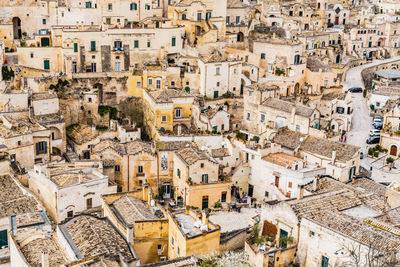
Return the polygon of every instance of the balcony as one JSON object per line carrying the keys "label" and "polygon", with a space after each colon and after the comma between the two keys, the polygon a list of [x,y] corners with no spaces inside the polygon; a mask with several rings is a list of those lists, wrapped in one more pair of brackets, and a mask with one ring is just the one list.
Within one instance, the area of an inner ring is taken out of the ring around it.
{"label": "balcony", "polygon": [[124,51],[125,50],[121,47],[114,47],[113,50],[114,52],[118,52],[123,53]]}

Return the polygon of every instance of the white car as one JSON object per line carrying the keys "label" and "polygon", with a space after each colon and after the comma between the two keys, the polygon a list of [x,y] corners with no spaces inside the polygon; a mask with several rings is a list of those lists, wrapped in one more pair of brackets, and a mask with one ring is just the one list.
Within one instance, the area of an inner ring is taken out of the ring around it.
{"label": "white car", "polygon": [[380,130],[376,129],[372,129],[374,130],[370,130],[369,135],[370,136],[380,136]]}

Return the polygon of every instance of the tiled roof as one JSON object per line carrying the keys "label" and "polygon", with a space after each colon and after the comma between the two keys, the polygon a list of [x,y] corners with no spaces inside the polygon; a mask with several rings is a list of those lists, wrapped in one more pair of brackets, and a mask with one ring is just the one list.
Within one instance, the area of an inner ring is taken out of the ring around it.
{"label": "tiled roof", "polygon": [[116,210],[121,219],[125,222],[126,225],[133,225],[135,221],[152,220],[156,220],[161,217],[155,215],[151,208],[152,207],[147,206],[143,201],[134,197],[128,196],[124,196],[112,202],[112,207]]}
{"label": "tiled roof", "polygon": [[172,98],[187,97],[192,97],[191,95],[182,90],[172,89],[159,89],[161,90],[153,91],[149,92],[149,93],[156,102],[164,103],[171,102],[172,102]]}
{"label": "tiled roof", "polygon": [[215,149],[212,149],[211,152],[212,157],[217,158],[231,156],[231,154],[230,154],[228,149],[226,148],[219,148]]}
{"label": "tiled roof", "polygon": [[199,160],[209,159],[205,152],[191,147],[188,148],[184,148],[178,151],[177,154],[189,165],[191,165],[195,163]]}
{"label": "tiled roof", "polygon": [[98,133],[96,129],[94,129],[90,126],[88,125],[78,124],[66,129],[68,137],[78,144],[83,144],[90,141],[94,139],[98,136]]}
{"label": "tiled roof", "polygon": [[88,215],[80,215],[70,220],[61,226],[66,230],[72,241],[83,257],[89,257],[104,254],[106,257],[120,255],[128,262],[135,260],[135,258],[127,242],[117,230],[112,225],[106,218],[98,218]]}
{"label": "tiled roof", "polygon": [[35,211],[40,209],[38,202],[31,196],[24,193],[21,189],[10,176],[6,175],[7,176],[0,176],[0,218],[7,217],[14,214],[25,213]]}
{"label": "tiled roof", "polygon": [[47,237],[37,238],[24,245],[21,249],[22,253],[28,262],[32,267],[42,267],[42,255],[43,253],[48,255],[49,262],[49,266],[62,266],[68,262],[66,255],[63,252],[63,250],[54,239],[54,237],[51,238]]}
{"label": "tiled roof", "polygon": [[94,150],[95,153],[100,153],[109,148],[113,149],[114,150],[118,153],[122,155],[131,154],[129,155],[134,155],[140,153],[140,152],[153,153],[153,148],[151,144],[140,140],[134,140],[134,141],[122,144],[117,141],[109,139],[105,139],[107,140],[102,140],[100,143],[95,145]]}
{"label": "tiled roof", "polygon": [[314,154],[321,155],[328,158],[332,158],[332,151],[336,151],[336,160],[338,161],[345,162],[354,158],[356,154],[360,148],[359,147],[343,143],[336,142],[325,139],[322,139],[310,136],[304,140],[301,144],[300,149],[307,152]]}
{"label": "tiled roof", "polygon": [[303,141],[306,139],[307,135],[303,134],[302,133],[290,130],[286,127],[281,127],[283,128],[279,128],[277,133],[276,134],[273,139],[273,142],[294,150],[300,146],[301,142],[300,140],[303,139]]}
{"label": "tiled roof", "polygon": [[295,114],[301,116],[309,118],[313,113],[315,109],[301,104],[300,103],[296,103],[296,104],[286,101],[275,98],[267,98],[262,104],[262,105],[270,108],[279,110],[283,112],[290,113],[292,112],[292,108],[295,107]]}

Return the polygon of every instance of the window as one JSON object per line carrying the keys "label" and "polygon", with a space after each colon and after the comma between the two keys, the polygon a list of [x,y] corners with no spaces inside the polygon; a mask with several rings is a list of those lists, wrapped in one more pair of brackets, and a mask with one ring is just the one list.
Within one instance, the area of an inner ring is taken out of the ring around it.
{"label": "window", "polygon": [[292,182],[288,182],[288,188],[292,188]]}
{"label": "window", "polygon": [[120,166],[119,165],[116,165],[114,166],[115,172],[120,172]]}
{"label": "window", "polygon": [[92,102],[92,98],[89,97],[88,100],[89,104],[90,103]]}
{"label": "window", "polygon": [[177,169],[177,175],[180,179],[181,177],[181,173],[180,169]]}
{"label": "window", "polygon": [[91,72],[96,72],[97,71],[96,64],[97,63],[91,63]]}
{"label": "window", "polygon": [[50,68],[50,61],[48,60],[44,60],[44,68],[45,70],[49,70]]}
{"label": "window", "polygon": [[138,173],[143,173],[143,166],[138,166]]}
{"label": "window", "polygon": [[177,251],[177,255],[179,258],[180,254],[180,248],[178,246]]}
{"label": "window", "polygon": [[236,24],[240,24],[240,16],[236,16]]}
{"label": "window", "polygon": [[176,108],[175,111],[175,118],[181,118],[181,108]]}
{"label": "window", "polygon": [[116,50],[120,50],[122,47],[122,41],[114,41],[114,49]]}
{"label": "window", "polygon": [[202,168],[204,168],[204,163],[201,163],[200,166]]}
{"label": "window", "polygon": [[96,41],[91,41],[90,46],[91,44],[91,50],[89,51],[95,52],[96,50]]}
{"label": "window", "polygon": [[131,3],[130,6],[130,10],[137,10],[137,4],[135,3]]}
{"label": "window", "polygon": [[226,202],[226,200],[227,192],[222,192],[221,197],[221,202]]}
{"label": "window", "polygon": [[83,151],[83,158],[86,159],[90,159],[90,151]]}
{"label": "window", "polygon": [[265,59],[266,57],[265,53],[261,53],[261,59]]}
{"label": "window", "polygon": [[33,58],[34,57],[34,53],[32,53],[34,52],[30,53],[30,57]]}
{"label": "window", "polygon": [[0,249],[7,248],[8,246],[8,241],[7,230],[3,230],[1,231],[0,232]]}
{"label": "window", "polygon": [[150,10],[150,5],[145,5],[145,10]]}
{"label": "window", "polygon": [[121,62],[115,62],[115,69],[113,70],[117,71],[121,71]]}
{"label": "window", "polygon": [[139,81],[137,81],[136,85],[137,87],[141,87],[141,82]]}
{"label": "window", "polygon": [[46,141],[42,141],[37,143],[36,144],[36,155],[43,154],[47,154],[47,143]]}
{"label": "window", "polygon": [[216,70],[216,75],[220,75],[220,67],[217,67]]}
{"label": "window", "polygon": [[147,41],[147,47],[150,48],[151,46],[151,42],[149,41]]}
{"label": "window", "polygon": [[176,45],[176,37],[172,37],[172,46],[175,47]]}
{"label": "window", "polygon": [[220,86],[220,82],[217,82],[216,85],[218,88]]}
{"label": "window", "polygon": [[181,19],[184,20],[186,20],[186,14],[182,14],[182,15]]}
{"label": "window", "polygon": [[265,197],[269,197],[269,192],[267,191],[265,191],[265,195],[264,193]]}
{"label": "window", "polygon": [[44,25],[46,25],[46,19],[42,19],[43,26]]}
{"label": "window", "polygon": [[329,267],[329,258],[328,258],[324,256],[322,256],[322,258],[321,267]]}
{"label": "window", "polygon": [[263,122],[265,121],[265,114],[261,114],[261,120],[260,118],[261,122]]}
{"label": "window", "polygon": [[202,182],[203,184],[207,184],[208,182],[208,174],[203,174],[202,177]]}
{"label": "window", "polygon": [[161,121],[163,122],[167,122],[167,117],[166,116],[162,116]]}
{"label": "window", "polygon": [[84,3],[86,4],[86,8],[92,8],[92,4],[93,3],[89,2]]}
{"label": "window", "polygon": [[156,81],[156,87],[157,89],[161,89],[161,81],[162,80],[158,79]]}
{"label": "window", "polygon": [[77,73],[77,62],[72,62],[72,73]]}
{"label": "window", "polygon": [[86,198],[86,209],[91,209],[92,207],[92,198],[88,198],[87,200]]}
{"label": "window", "polygon": [[111,11],[112,9],[112,4],[108,4],[108,10]]}
{"label": "window", "polygon": [[197,13],[197,20],[200,21],[202,20],[202,13],[198,12],[200,13]]}
{"label": "window", "polygon": [[107,25],[111,25],[111,18],[106,18],[106,23]]}
{"label": "window", "polygon": [[250,120],[250,113],[247,113],[247,120]]}
{"label": "window", "polygon": [[209,20],[211,18],[212,14],[211,12],[206,12],[206,20]]}
{"label": "window", "polygon": [[74,52],[78,52],[78,43],[74,43],[73,45],[74,49]]}
{"label": "window", "polygon": [[139,48],[139,42],[140,41],[136,40],[134,42],[134,48]]}
{"label": "window", "polygon": [[174,247],[174,239],[175,238],[171,237],[171,246]]}
{"label": "window", "polygon": [[73,211],[68,211],[67,214],[68,219],[69,218],[73,217]]}
{"label": "window", "polygon": [[227,16],[226,19],[226,24],[229,24],[230,22],[230,16]]}
{"label": "window", "polygon": [[152,78],[148,78],[148,85],[152,85],[153,83],[153,79]]}
{"label": "window", "polygon": [[300,130],[300,125],[296,125],[296,131],[299,132]]}

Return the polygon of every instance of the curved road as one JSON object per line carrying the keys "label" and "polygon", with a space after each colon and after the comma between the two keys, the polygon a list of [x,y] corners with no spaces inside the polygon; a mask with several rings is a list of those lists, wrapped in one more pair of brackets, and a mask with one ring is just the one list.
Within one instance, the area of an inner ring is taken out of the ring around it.
{"label": "curved road", "polygon": [[[369,114],[369,109],[363,96],[362,93],[352,93],[353,107],[353,115],[351,129],[347,134],[347,143],[361,147],[361,149],[366,155],[366,139],[368,138],[370,129],[372,129],[372,119]],[[346,81],[342,83],[344,92],[345,91],[352,87],[360,87],[364,88],[364,86],[361,75],[361,71],[367,68],[400,60],[400,56],[382,60],[377,60],[372,63],[359,66],[349,69],[346,74]],[[392,180],[391,174],[390,174],[374,169],[371,178],[377,181],[387,181]],[[361,161],[361,165],[365,168],[369,170],[370,166],[370,159],[366,157]],[[395,179],[399,181],[399,178]]]}

